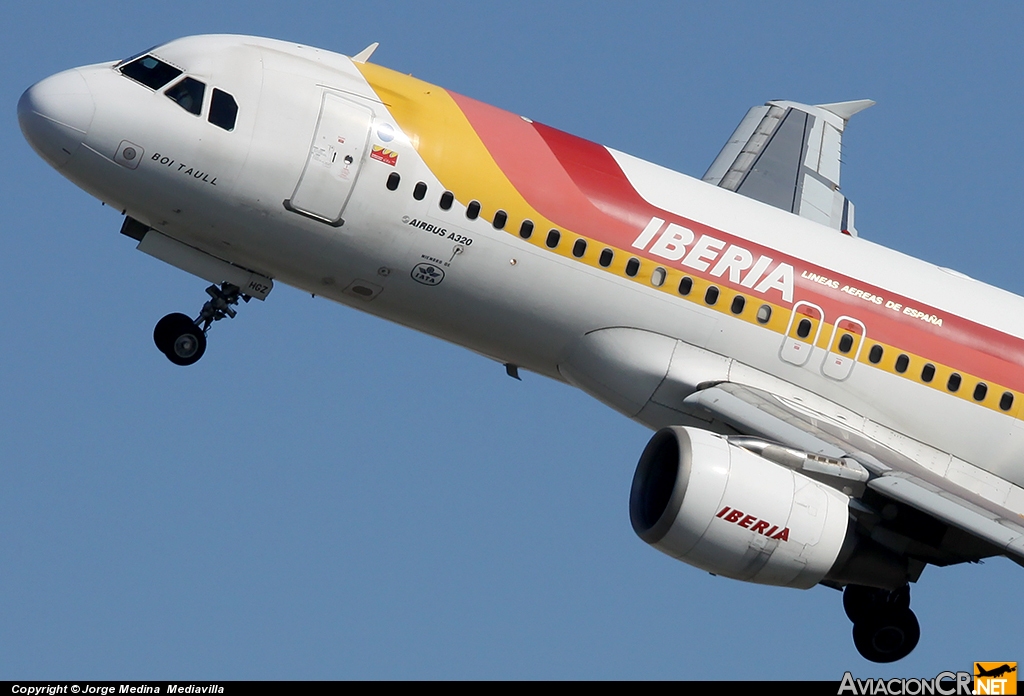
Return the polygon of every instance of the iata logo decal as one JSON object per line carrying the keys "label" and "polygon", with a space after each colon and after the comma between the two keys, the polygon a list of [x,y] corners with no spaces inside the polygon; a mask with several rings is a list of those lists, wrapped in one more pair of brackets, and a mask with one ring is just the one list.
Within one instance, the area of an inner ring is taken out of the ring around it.
{"label": "iata logo decal", "polygon": [[1017,694],[1017,662],[974,662],[974,694]]}
{"label": "iata logo decal", "polygon": [[371,158],[392,166],[396,165],[399,154],[391,150],[387,149],[380,145],[373,145],[370,156]]}
{"label": "iata logo decal", "polygon": [[766,521],[726,506],[716,516],[716,517],[771,538],[783,541],[788,541],[790,531],[788,527],[779,530],[778,526]]}
{"label": "iata logo decal", "polygon": [[411,277],[416,281],[425,285],[435,286],[439,284],[443,281],[445,274],[443,270],[431,264],[425,263],[420,263],[411,271]]}

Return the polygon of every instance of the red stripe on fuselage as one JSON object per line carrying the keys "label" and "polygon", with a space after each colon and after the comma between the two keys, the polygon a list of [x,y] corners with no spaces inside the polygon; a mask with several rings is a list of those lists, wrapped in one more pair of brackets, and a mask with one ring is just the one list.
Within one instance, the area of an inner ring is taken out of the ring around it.
{"label": "red stripe on fuselage", "polygon": [[[511,113],[461,95],[450,93],[501,170],[532,208],[559,226],[585,234],[582,230],[602,229],[613,238],[625,238],[635,234],[633,223],[625,224],[613,219],[598,207],[602,199],[586,196],[575,184],[533,124]],[[640,223],[641,230],[647,220]]]}
{"label": "red stripe on fuselage", "polygon": [[[689,228],[698,240],[703,234],[722,241],[748,250],[756,260],[760,254],[774,260],[762,277],[782,262],[794,267],[794,301],[805,300],[821,306],[830,324],[845,314],[863,321],[867,327],[867,337],[1020,391],[1024,391],[1024,342],[1020,339],[860,281],[653,206],[639,195],[607,148],[539,123],[530,123],[513,114],[453,93],[452,95],[495,160],[516,189],[534,209],[563,228],[622,249],[663,266],[680,268],[679,264],[630,246],[653,217]],[[944,324],[939,327],[802,278],[804,270],[838,282],[942,318]],[[773,303],[787,305],[777,292],[759,293],[719,277],[685,267],[685,272],[749,295],[760,295]],[[821,234],[833,233],[823,228]]]}

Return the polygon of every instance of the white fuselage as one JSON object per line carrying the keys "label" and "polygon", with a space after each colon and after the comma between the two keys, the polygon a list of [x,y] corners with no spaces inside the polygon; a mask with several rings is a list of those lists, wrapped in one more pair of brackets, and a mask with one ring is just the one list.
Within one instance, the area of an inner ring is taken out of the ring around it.
{"label": "white fuselage", "polygon": [[[608,272],[497,228],[486,218],[467,219],[467,201],[458,196],[449,210],[440,209],[437,198],[446,186],[421,154],[419,135],[399,128],[390,106],[348,57],[287,43],[244,37],[194,37],[162,46],[158,55],[197,78],[231,93],[240,107],[233,131],[222,130],[120,74],[111,63],[77,69],[94,99],[94,111],[71,157],[43,153],[71,180],[110,205],[166,235],[212,255],[293,286],[451,341],[494,359],[561,380],[580,368],[573,362],[585,335],[605,328],[630,328],[683,343],[697,360],[711,361],[707,379],[732,378],[811,405],[914,459],[937,474],[972,484],[986,498],[1024,511],[1024,429],[1019,416],[1022,398],[1007,413],[892,372],[860,363],[842,380],[824,375],[821,368],[829,350],[817,345],[802,366],[779,358],[783,335],[625,275]],[[972,341],[953,328],[955,316],[1006,336],[1004,344],[1024,346],[1024,299],[705,183],[617,152],[610,154],[646,203],[746,243],[827,271],[825,276],[848,279],[902,299],[896,312],[904,322],[907,299],[946,318],[947,342]],[[287,209],[282,203],[292,196],[308,162],[325,91],[357,103],[371,113],[370,133],[394,126],[394,138],[383,144],[397,157],[394,165],[367,157],[353,163],[350,195],[339,227]],[[659,427],[674,419],[671,408],[650,408],[570,378],[645,425]],[[879,306],[863,295],[854,296],[852,319],[864,322],[869,338]],[[141,161],[132,169],[114,160],[125,140],[142,148]],[[417,281],[411,273],[422,262],[444,271],[443,282],[432,285]],[[789,302],[778,290],[760,293],[779,308],[800,300],[805,285],[798,282]],[[628,355],[585,363],[628,371]],[[1020,367],[1001,382],[1012,391],[1023,378]],[[419,201],[412,195],[414,182],[426,183],[427,194]],[[402,182],[394,192],[385,183],[397,171]],[[1015,364],[1019,356],[995,356]]]}

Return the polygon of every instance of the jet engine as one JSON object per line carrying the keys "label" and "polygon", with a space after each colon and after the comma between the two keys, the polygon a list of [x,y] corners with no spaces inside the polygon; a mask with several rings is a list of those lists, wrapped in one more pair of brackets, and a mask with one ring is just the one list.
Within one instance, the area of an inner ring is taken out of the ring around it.
{"label": "jet engine", "polygon": [[750,582],[807,589],[824,579],[839,557],[848,539],[852,539],[848,496],[791,469],[785,468],[708,431],[687,427],[668,427],[656,432],[644,450],[634,476],[630,498],[630,516],[634,530],[645,541],[666,554],[714,574]]}

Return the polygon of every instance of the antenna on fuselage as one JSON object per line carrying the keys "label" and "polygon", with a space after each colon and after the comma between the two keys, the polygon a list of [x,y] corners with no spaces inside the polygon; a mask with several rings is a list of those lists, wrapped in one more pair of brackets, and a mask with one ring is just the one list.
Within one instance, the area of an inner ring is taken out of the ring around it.
{"label": "antenna on fuselage", "polygon": [[363,63],[367,62],[379,45],[379,42],[374,42],[354,56],[352,58],[353,61],[359,63]]}

